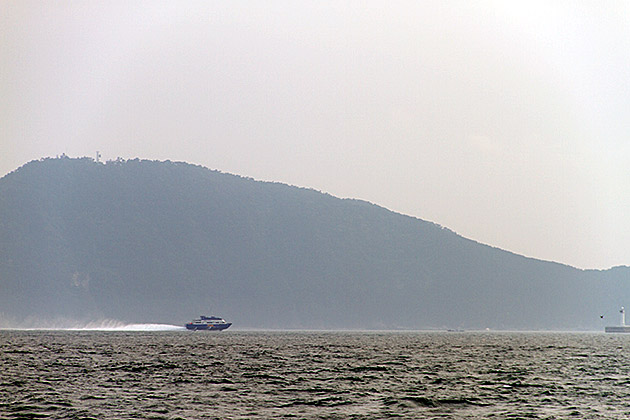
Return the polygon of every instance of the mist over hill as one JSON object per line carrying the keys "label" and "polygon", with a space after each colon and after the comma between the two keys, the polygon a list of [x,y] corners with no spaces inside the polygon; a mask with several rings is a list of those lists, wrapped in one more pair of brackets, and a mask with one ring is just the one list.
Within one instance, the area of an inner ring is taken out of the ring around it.
{"label": "mist over hill", "polygon": [[39,319],[115,319],[120,321],[182,324],[201,313],[221,315],[241,328],[388,328],[415,329],[454,328],[599,330],[606,324],[616,323],[618,306],[630,303],[630,269],[624,266],[608,270],[581,270],[565,265],[528,258],[472,241],[436,224],[390,211],[365,201],[338,198],[309,189],[252,180],[184,163],[134,160],[100,163],[88,158],[63,158],[33,161],[0,179],[0,323],[17,323]]}

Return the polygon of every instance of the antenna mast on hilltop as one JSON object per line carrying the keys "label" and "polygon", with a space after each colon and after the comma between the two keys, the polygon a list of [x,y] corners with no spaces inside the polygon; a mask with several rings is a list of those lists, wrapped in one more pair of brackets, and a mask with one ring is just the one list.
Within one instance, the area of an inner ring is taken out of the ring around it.
{"label": "antenna mast on hilltop", "polygon": [[96,161],[97,163],[100,162],[101,155],[99,151],[96,151]]}

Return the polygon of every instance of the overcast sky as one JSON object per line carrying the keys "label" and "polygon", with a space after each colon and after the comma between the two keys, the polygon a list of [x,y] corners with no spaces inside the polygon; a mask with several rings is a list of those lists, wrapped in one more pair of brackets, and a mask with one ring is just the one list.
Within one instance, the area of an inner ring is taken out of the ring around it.
{"label": "overcast sky", "polygon": [[397,211],[441,224],[469,238],[532,257],[561,262],[583,268],[605,268],[630,262],[630,2],[393,1],[177,1],[0,1],[0,177],[31,160],[53,155],[94,156],[99,150],[105,160],[119,157],[185,161],[236,174],[318,189],[337,196],[364,199]]}

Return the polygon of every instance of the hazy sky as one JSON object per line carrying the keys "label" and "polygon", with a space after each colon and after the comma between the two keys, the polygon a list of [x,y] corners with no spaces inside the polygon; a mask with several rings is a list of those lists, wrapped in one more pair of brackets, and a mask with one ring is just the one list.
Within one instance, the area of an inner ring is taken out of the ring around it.
{"label": "hazy sky", "polygon": [[237,174],[313,188],[342,197],[361,198],[397,211],[441,224],[469,238],[529,256],[566,263],[583,268],[605,268],[630,262],[630,2],[393,1],[146,1],[0,1],[0,176],[44,155],[94,156],[98,149],[105,160],[120,157],[186,161]]}

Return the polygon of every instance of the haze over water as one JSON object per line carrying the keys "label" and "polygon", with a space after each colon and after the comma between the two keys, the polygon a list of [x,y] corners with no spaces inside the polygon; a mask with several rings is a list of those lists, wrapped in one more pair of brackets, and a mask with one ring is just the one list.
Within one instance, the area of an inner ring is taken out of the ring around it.
{"label": "haze over water", "polygon": [[630,337],[621,335],[550,333],[288,332],[252,332],[194,333],[186,331],[5,331],[0,331],[0,389],[0,418],[102,419],[135,418],[167,419],[284,418],[328,419],[423,418],[485,419],[533,418],[626,419],[630,414]]}
{"label": "haze over water", "polygon": [[312,188],[337,196],[367,200],[396,211],[438,223],[468,238],[529,256],[585,268],[606,268],[630,262],[629,181],[626,170],[630,152],[627,136],[630,117],[630,34],[628,2],[460,1],[224,2],[129,2],[93,1],[37,2],[0,2],[1,63],[0,177],[31,160],[60,155],[95,157],[98,150],[104,160],[141,158],[190,162],[244,176]]}

